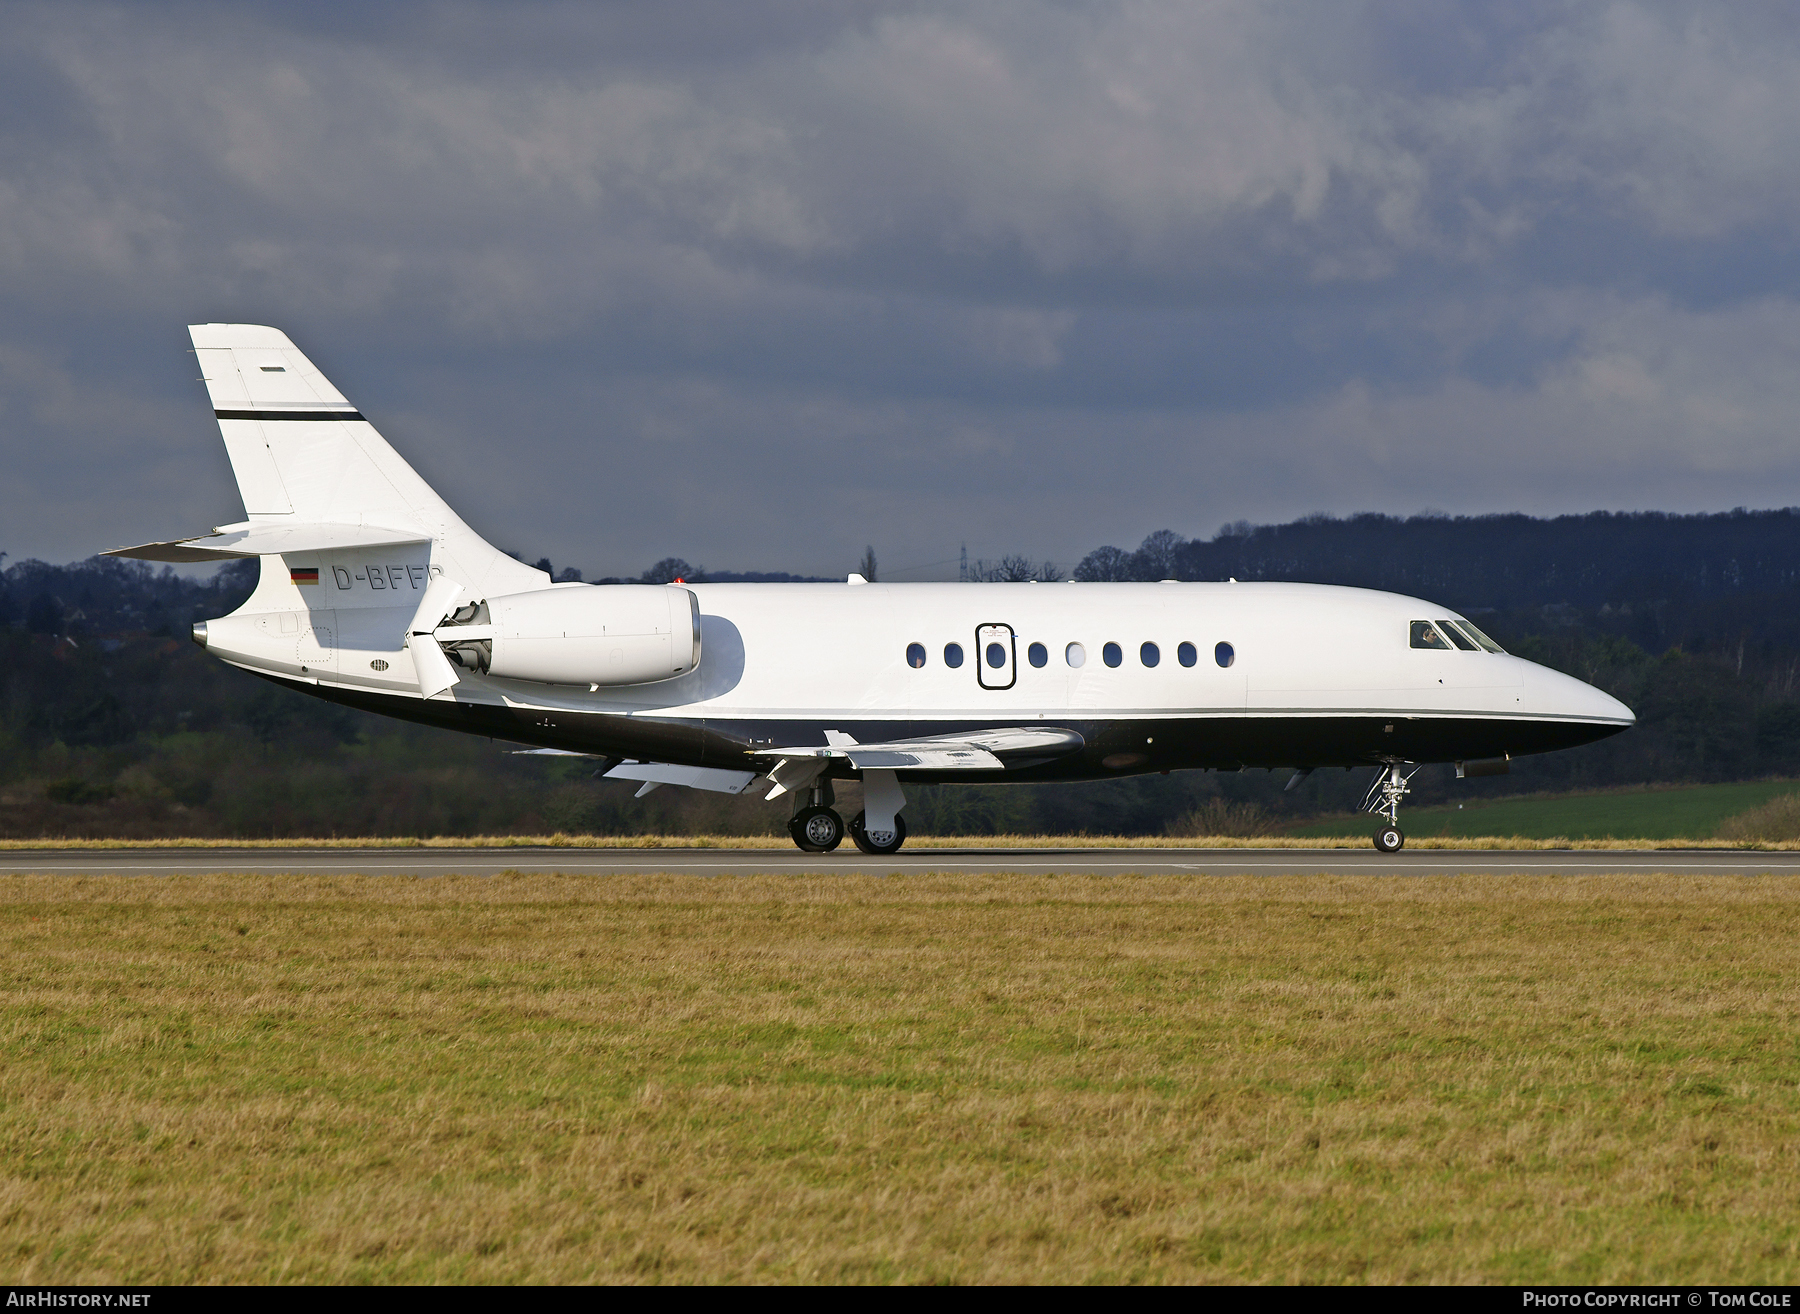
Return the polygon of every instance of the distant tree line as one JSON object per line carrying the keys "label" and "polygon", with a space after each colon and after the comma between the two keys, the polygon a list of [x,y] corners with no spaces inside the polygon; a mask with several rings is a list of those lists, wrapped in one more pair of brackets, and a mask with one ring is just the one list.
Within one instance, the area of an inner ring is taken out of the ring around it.
{"label": "distant tree line", "polygon": [[1649,651],[1742,640],[1800,646],[1800,507],[1781,510],[1688,515],[1600,512],[1543,519],[1514,514],[1468,517],[1359,515],[1341,519],[1319,514],[1282,525],[1226,524],[1213,539],[1187,539],[1167,529],[1151,534],[1133,552],[1106,545],[1090,552],[1074,570],[1076,580],[1292,580],[1370,588],[1425,597],[1475,615],[1538,613],[1552,630],[1586,617],[1628,636]]}
{"label": "distant tree line", "polygon": [[772,583],[833,582],[826,577],[807,576],[780,572],[752,572],[708,571],[704,566],[695,566],[678,557],[666,557],[635,577],[605,576],[585,581],[582,569],[567,567],[558,570],[546,556],[534,563],[536,568],[545,572],[556,582],[589,582],[597,585],[693,583]]}

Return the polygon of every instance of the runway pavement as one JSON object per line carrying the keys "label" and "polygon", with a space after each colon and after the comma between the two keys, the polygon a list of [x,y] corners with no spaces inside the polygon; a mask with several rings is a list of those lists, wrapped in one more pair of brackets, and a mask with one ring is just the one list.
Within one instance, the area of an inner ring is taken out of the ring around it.
{"label": "runway pavement", "polygon": [[1403,876],[1513,873],[1547,875],[1667,872],[1701,875],[1800,874],[1800,853],[1682,850],[1658,851],[1473,851],[1411,850],[1390,856],[1369,850],[1014,849],[910,849],[886,858],[868,858],[847,845],[831,855],[805,855],[796,850],[514,848],[322,850],[318,849],[48,850],[0,852],[0,874],[38,873],[145,876],[220,873],[403,876],[490,875],[506,872],[605,875],[663,872],[710,876],[765,874],[1071,873],[1096,874],[1287,875],[1317,873]]}

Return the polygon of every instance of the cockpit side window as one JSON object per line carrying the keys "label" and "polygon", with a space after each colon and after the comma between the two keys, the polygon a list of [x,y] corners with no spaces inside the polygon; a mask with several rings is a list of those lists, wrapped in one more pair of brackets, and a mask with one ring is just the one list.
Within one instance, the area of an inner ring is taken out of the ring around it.
{"label": "cockpit side window", "polygon": [[1415,649],[1431,649],[1449,651],[1450,645],[1428,620],[1414,620],[1410,626],[1410,646]]}
{"label": "cockpit side window", "polygon": [[1504,655],[1504,649],[1471,622],[1465,619],[1459,619],[1451,623],[1459,628],[1472,639],[1482,648],[1491,653]]}
{"label": "cockpit side window", "polygon": [[1480,651],[1479,646],[1459,629],[1455,622],[1448,619],[1440,619],[1437,623],[1438,629],[1447,636],[1458,649],[1471,652]]}

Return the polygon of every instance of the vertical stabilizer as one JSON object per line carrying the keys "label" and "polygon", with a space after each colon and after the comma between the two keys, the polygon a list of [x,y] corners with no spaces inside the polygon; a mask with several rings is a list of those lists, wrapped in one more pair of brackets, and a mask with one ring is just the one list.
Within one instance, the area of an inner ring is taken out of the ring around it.
{"label": "vertical stabilizer", "polygon": [[238,324],[190,325],[190,333],[251,526],[364,525],[403,531],[416,530],[431,539],[430,564],[474,597],[545,587],[545,574],[504,555],[471,530],[292,342],[275,327]]}

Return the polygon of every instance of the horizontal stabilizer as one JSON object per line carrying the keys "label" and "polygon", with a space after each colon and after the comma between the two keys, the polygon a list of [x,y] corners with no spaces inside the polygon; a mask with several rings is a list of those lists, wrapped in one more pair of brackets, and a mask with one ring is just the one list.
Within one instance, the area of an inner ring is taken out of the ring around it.
{"label": "horizontal stabilizer", "polygon": [[165,562],[195,562],[363,547],[391,546],[427,542],[433,537],[420,529],[402,529],[360,524],[282,524],[243,522],[215,529],[211,534],[111,550],[102,554]]}

